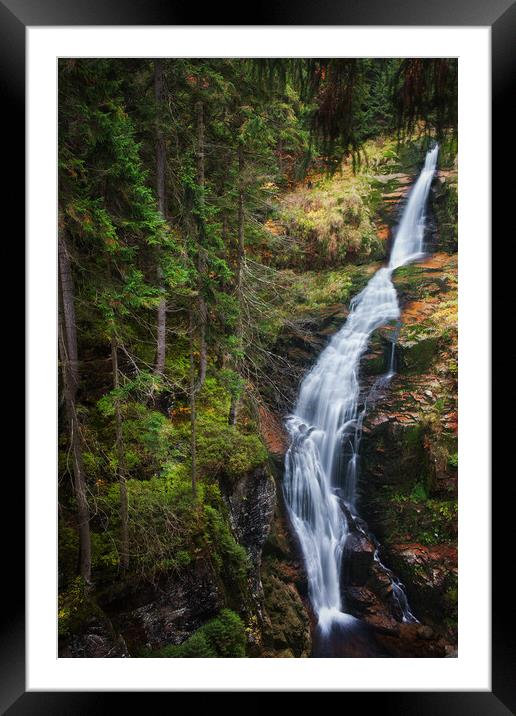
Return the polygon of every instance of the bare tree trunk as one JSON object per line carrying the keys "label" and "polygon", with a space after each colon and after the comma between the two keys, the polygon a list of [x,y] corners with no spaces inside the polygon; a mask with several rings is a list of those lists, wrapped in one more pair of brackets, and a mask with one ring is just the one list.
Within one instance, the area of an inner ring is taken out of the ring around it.
{"label": "bare tree trunk", "polygon": [[237,419],[238,399],[232,395],[231,400],[229,411],[228,420],[228,424],[232,426],[236,426]]}
{"label": "bare tree trunk", "polygon": [[[59,233],[59,278],[60,290],[59,331],[58,342],[63,381],[63,387],[73,461],[73,485],[77,508],[77,528],[79,540],[79,574],[83,577],[87,584],[91,584],[91,554],[90,515],[87,497],[86,478],[83,461],[80,428],[76,407],[76,396],[78,380],[78,368],[73,284],[65,239],[60,226]],[[72,362],[70,355],[74,357]]]}
{"label": "bare tree trunk", "polygon": [[[196,102],[197,118],[197,182],[200,189],[200,210],[201,216],[199,220],[198,265],[199,280],[201,284],[206,270],[206,250],[204,244],[204,219],[202,216],[202,211],[204,204],[205,171],[204,120],[204,113],[202,101]],[[201,285],[199,292],[198,304],[199,324],[199,352],[200,356],[199,375],[199,387],[203,386],[206,376],[207,358],[206,334],[208,317],[206,303]]]}
{"label": "bare tree trunk", "polygon": [[190,402],[191,436],[191,476],[192,492],[195,499],[197,495],[196,456],[196,395],[198,388],[198,383],[196,377],[196,373],[194,355],[195,344],[194,337],[195,329],[193,311],[190,309],[190,324],[189,328],[190,350]]}
{"label": "bare tree trunk", "polygon": [[[239,179],[238,208],[238,239],[237,254],[236,277],[236,293],[239,312],[236,332],[240,350],[242,347],[243,332],[242,313],[243,268],[245,257],[244,213],[244,184],[243,180],[244,164],[243,149],[239,146],[238,153]],[[230,425],[236,426],[239,403],[240,401],[238,396],[232,396],[228,419]]]}
{"label": "bare tree trunk", "polygon": [[74,288],[70,258],[64,234],[63,218],[60,214],[58,228],[58,243],[59,277],[61,290],[62,306],[62,312],[64,320],[64,335],[66,343],[66,353],[69,367],[70,377],[70,388],[74,401],[77,391],[79,378],[76,324],[74,297]]}
{"label": "bare tree trunk", "polygon": [[[240,307],[242,296],[242,274],[245,257],[244,217],[244,186],[243,182],[244,160],[242,147],[239,147],[238,154],[239,178],[238,209],[238,236],[237,259],[237,296]],[[239,338],[241,338],[242,330],[242,323],[239,319]]]}
{"label": "bare tree trunk", "polygon": [[[164,82],[163,65],[161,60],[154,60],[154,85],[157,116],[156,123],[156,187],[158,199],[158,207],[162,217],[166,222],[167,218],[166,179],[166,148],[161,123],[162,108],[165,101],[164,92]],[[166,343],[166,299],[163,295],[159,303],[157,311],[157,339],[156,360],[154,372],[159,375],[163,374],[165,365]],[[159,263],[159,253],[158,256],[158,280],[161,285],[163,276]]]}
{"label": "bare tree trunk", "polygon": [[277,154],[278,160],[278,167],[280,176],[283,177],[284,168],[283,161],[283,140],[280,138],[278,141],[278,150]]}
{"label": "bare tree trunk", "polygon": [[[129,565],[129,547],[128,524],[128,501],[125,462],[125,458],[122,429],[122,418],[119,399],[117,395],[115,398],[115,427],[117,459],[118,463],[117,471],[117,475],[119,483],[120,507],[121,530],[120,537],[121,542],[120,551],[120,565],[123,569],[127,569]],[[119,377],[117,347],[117,342],[114,333],[111,339],[111,351],[113,378],[113,387],[116,392],[119,387]]]}

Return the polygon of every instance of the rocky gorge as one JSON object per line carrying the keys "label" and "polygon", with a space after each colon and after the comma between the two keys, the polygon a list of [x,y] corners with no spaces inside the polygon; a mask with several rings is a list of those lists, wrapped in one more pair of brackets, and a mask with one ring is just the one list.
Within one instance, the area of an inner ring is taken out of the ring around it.
{"label": "rocky gorge", "polygon": [[[425,259],[395,270],[393,278],[402,311],[400,323],[376,330],[361,364],[362,402],[367,401],[361,440],[361,459],[358,488],[361,519],[347,514],[351,532],[346,542],[341,590],[346,611],[360,620],[360,626],[346,643],[335,643],[321,651],[317,641],[316,621],[308,600],[307,581],[300,549],[288,518],[282,486],[285,451],[289,445],[283,424],[295,401],[300,380],[348,316],[350,298],[358,293],[391,250],[392,231],[414,177],[413,165],[387,163],[368,175],[371,200],[369,219],[374,231],[370,254],[339,270],[346,282],[345,300],[331,292],[314,306],[299,304],[278,332],[267,369],[271,381],[258,387],[255,422],[267,451],[266,459],[243,474],[220,480],[220,495],[230,532],[231,546],[204,548],[187,564],[162,571],[153,578],[132,577],[98,590],[94,598],[81,593],[74,604],[74,626],[60,635],[60,655],[76,657],[122,657],[159,656],[164,647],[181,647],[226,610],[239,614],[245,627],[245,655],[257,658],[294,658],[320,656],[454,657],[457,652],[457,349],[457,171],[454,165],[438,172],[431,190]],[[392,583],[402,582],[417,622],[403,623]],[[371,393],[377,377],[387,370],[394,345],[395,374],[387,387]],[[231,561],[237,547],[244,551],[246,562],[244,573]]]}

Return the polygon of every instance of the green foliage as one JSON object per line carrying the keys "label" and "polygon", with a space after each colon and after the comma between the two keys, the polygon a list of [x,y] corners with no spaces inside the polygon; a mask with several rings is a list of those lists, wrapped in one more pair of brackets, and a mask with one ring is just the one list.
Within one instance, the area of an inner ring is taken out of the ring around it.
{"label": "green foliage", "polygon": [[[90,475],[94,476],[103,483],[114,473],[118,465],[119,457],[114,441],[113,428],[113,417],[115,410],[116,401],[121,401],[121,411],[123,418],[122,428],[125,466],[128,474],[145,478],[149,478],[159,473],[163,465],[173,452],[174,428],[163,414],[136,399],[140,395],[134,388],[135,384],[140,386],[146,382],[138,380],[127,383],[116,391],[112,390],[100,398],[96,405],[96,411],[91,410],[89,427],[91,431],[90,440],[106,440],[101,453],[86,452],[86,466]],[[152,378],[152,384],[157,384],[156,379]],[[142,396],[145,400],[145,391]]]}
{"label": "green foliage", "polygon": [[[188,477],[184,471],[176,470],[175,474],[170,473],[164,478],[153,478],[147,481],[127,480],[129,511],[129,533],[131,549],[132,569],[140,574],[151,576],[164,570],[181,568],[202,551],[205,522],[202,507],[194,504]],[[93,565],[95,570],[115,569],[118,563],[119,499],[118,485],[109,485],[96,498],[104,532],[94,533],[93,545]],[[189,555],[185,561],[185,553]]]}
{"label": "green foliage", "polygon": [[219,380],[221,384],[230,395],[235,398],[239,398],[244,390],[245,382],[238,372],[230,369],[224,369],[219,372]]}
{"label": "green foliage", "polygon": [[[225,478],[234,481],[266,462],[267,452],[260,437],[254,432],[245,432],[243,426],[229,426],[227,420],[231,396],[238,397],[244,388],[243,380],[234,370],[224,369],[208,377],[200,393],[197,420],[197,463],[200,475],[207,480],[213,481]],[[186,420],[176,425],[174,433],[174,447],[172,454],[174,460],[188,462],[190,458],[190,423]]]}
{"label": "green foliage", "polygon": [[[235,590],[244,589],[248,568],[248,559],[245,549],[236,542],[231,532],[218,485],[200,482],[196,499],[192,495],[190,477],[185,465],[171,462],[165,469],[163,476],[144,481],[131,479],[127,481],[129,512],[129,533],[131,549],[131,570],[148,578],[165,571],[181,570],[200,557],[210,560],[223,581]],[[92,553],[94,571],[107,580],[118,565],[119,504],[119,485],[113,484],[103,488],[97,497],[98,523],[103,529],[92,532]]]}
{"label": "green foliage", "polygon": [[238,614],[228,609],[223,609],[216,617],[205,624],[184,642],[180,645],[168,645],[157,651],[144,653],[142,656],[154,658],[240,658],[246,656],[246,638],[244,624]]}

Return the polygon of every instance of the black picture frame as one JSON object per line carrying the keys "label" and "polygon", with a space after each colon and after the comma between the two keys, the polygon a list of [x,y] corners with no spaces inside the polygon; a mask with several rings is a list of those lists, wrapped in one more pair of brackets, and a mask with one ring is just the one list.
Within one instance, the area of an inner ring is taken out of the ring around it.
{"label": "black picture frame", "polygon": [[[509,108],[511,81],[515,76],[516,4],[511,0],[389,0],[320,0],[316,2],[285,0],[276,3],[256,4],[246,21],[235,22],[234,10],[216,5],[202,9],[203,25],[259,25],[490,26],[492,33],[492,218],[492,234],[502,245],[511,239],[507,232],[511,224],[509,214],[514,192],[513,183],[503,179],[505,167],[514,168],[513,116]],[[492,692],[348,692],[343,697],[347,709],[351,708],[350,698],[373,712],[428,715],[445,714],[502,715],[516,712],[516,671],[513,621],[514,597],[506,583],[512,566],[511,515],[512,503],[507,494],[514,481],[509,461],[503,468],[504,452],[511,449],[512,423],[498,421],[492,432],[493,477],[492,486]],[[199,8],[172,1],[153,0],[0,0],[0,95],[3,99],[4,141],[17,149],[9,166],[9,213],[19,217],[14,237],[21,234],[21,218],[24,213],[25,32],[27,26],[176,25],[199,25]],[[19,525],[4,538],[3,596],[7,598],[3,609],[0,648],[0,711],[15,716],[26,714],[94,714],[121,707],[120,694],[92,692],[25,692],[24,534]],[[503,335],[507,305],[511,306],[510,262],[500,259],[492,285],[492,329],[495,336]],[[503,403],[511,402],[512,381],[507,374],[511,367],[506,346],[494,342],[492,360],[493,415],[498,415]],[[9,504],[17,506],[20,521],[24,497],[23,481],[10,478]],[[140,696],[131,692],[132,707]]]}

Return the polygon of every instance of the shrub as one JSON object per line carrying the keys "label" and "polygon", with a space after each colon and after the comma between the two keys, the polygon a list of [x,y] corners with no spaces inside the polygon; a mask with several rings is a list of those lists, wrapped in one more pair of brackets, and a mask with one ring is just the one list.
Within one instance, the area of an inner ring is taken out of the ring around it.
{"label": "shrub", "polygon": [[143,656],[156,658],[226,658],[245,657],[246,643],[245,627],[240,617],[234,612],[228,609],[223,609],[216,617],[205,624],[180,645],[168,645],[157,651],[144,653]]}

